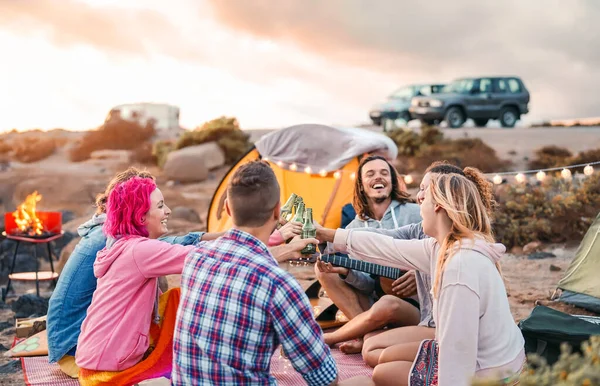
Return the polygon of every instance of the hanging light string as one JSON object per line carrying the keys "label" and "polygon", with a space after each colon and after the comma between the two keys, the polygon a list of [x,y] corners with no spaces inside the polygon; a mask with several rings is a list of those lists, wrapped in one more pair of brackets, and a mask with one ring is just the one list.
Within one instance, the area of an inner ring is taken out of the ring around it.
{"label": "hanging light string", "polygon": [[522,171],[504,172],[492,173],[494,172],[488,173],[483,173],[486,175],[501,175],[499,176],[506,175],[527,174],[542,172],[555,171],[580,167],[592,166],[595,165],[600,164],[600,161],[596,161],[594,162],[572,165],[558,167],[539,169],[535,169]]}
{"label": "hanging light string", "polygon": [[[493,176],[492,181],[496,184],[501,184],[503,180],[502,176],[514,176],[517,182],[521,183],[526,181],[526,175],[536,173],[536,178],[540,181],[544,180],[546,176],[546,172],[557,171],[561,170],[561,176],[568,181],[572,178],[572,173],[570,169],[580,167],[584,167],[584,175],[589,176],[594,173],[593,165],[599,165],[600,161],[557,167],[520,171],[489,173],[483,173],[487,176]],[[280,160],[276,161],[272,160],[268,157],[262,157],[263,160],[274,164],[281,168],[288,169],[294,172],[303,172],[310,175],[318,174],[322,177],[326,177],[331,173],[335,179],[340,179],[343,173],[350,173],[350,179],[354,180],[356,177],[356,173],[352,171],[340,169],[333,171],[328,171],[325,169],[315,170],[310,165],[295,162],[287,163]],[[414,177],[410,174],[401,175],[408,186],[414,182]]]}

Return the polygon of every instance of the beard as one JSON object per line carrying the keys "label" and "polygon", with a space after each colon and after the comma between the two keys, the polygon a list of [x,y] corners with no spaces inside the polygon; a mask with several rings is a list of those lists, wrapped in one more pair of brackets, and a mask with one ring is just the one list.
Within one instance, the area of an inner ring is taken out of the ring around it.
{"label": "beard", "polygon": [[391,197],[392,196],[389,196],[385,197],[377,197],[372,199],[376,204],[380,204],[383,203]]}

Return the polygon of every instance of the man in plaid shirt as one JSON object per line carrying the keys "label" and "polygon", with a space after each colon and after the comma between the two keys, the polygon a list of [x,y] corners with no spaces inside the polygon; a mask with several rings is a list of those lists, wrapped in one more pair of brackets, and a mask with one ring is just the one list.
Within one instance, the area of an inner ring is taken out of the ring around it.
{"label": "man in plaid shirt", "polygon": [[314,319],[312,307],[302,289],[295,279],[279,267],[266,245],[270,235],[277,225],[280,212],[280,190],[275,175],[266,162],[256,161],[243,165],[234,173],[227,190],[226,210],[233,220],[233,228],[216,241],[200,243],[196,252],[187,257],[182,275],[180,305],[178,310],[174,341],[172,385],[252,384],[261,385],[276,385],[276,380],[270,373],[270,359],[277,346],[281,344],[292,365],[304,378],[309,385],[335,385],[337,381],[337,368],[328,346],[324,344],[321,330]]}

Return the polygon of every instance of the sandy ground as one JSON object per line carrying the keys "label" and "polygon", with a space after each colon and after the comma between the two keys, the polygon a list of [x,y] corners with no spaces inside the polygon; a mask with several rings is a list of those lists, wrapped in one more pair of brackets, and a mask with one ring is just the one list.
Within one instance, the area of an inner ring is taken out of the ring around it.
{"label": "sandy ground", "polygon": [[[11,169],[0,173],[0,208],[2,212],[14,210],[16,204],[35,189],[44,195],[40,209],[49,210],[69,209],[78,217],[69,224],[65,224],[65,228],[73,230],[93,212],[92,202],[95,194],[102,190],[105,184],[116,171],[124,169],[127,165],[105,161],[91,161],[80,163],[66,162],[67,147],[43,162],[25,165],[14,163]],[[502,158],[511,159],[518,169],[524,167],[527,157],[531,157],[534,150],[546,145],[556,144],[568,148],[574,153],[584,150],[600,148],[600,127],[581,128],[542,128],[538,129],[516,128],[511,130],[496,128],[467,128],[455,130],[444,129],[444,135],[453,138],[465,136],[479,137],[495,148]],[[542,260],[528,260],[526,256],[507,255],[503,262],[503,270],[507,285],[511,307],[515,321],[525,318],[538,301],[546,304],[575,252],[577,241],[572,245],[546,245],[543,250],[552,252],[558,257]],[[184,206],[195,209],[201,216],[202,224],[178,223],[173,230],[182,233],[192,230],[203,230],[210,199],[226,168],[213,172],[208,180],[201,183],[185,185],[169,185],[157,168],[149,168],[157,177],[169,207]],[[310,267],[290,267],[286,264],[292,274],[305,286],[315,277]],[[23,385],[23,377],[21,372],[10,374],[0,374],[0,385]],[[14,328],[0,329],[0,344],[5,348],[11,347],[14,337]],[[0,308],[0,326],[14,325],[14,315],[9,308]],[[18,294],[35,291],[34,285],[17,283],[16,288]],[[555,305],[560,309],[574,314],[586,312],[562,305]],[[272,130],[257,130],[251,132],[254,140]],[[50,290],[45,283],[40,286],[44,295],[49,296]],[[8,365],[10,360],[0,355],[0,366]],[[76,139],[80,133],[56,134],[68,136],[70,140]],[[170,285],[177,285],[178,277],[170,277]],[[8,302],[15,300],[14,296],[7,298]],[[6,282],[0,278],[0,286]]]}

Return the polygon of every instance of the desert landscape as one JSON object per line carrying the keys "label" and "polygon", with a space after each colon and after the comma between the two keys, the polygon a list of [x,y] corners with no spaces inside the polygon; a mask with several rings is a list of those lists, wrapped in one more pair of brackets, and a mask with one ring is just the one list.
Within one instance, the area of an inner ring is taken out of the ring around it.
{"label": "desert landscape", "polygon": [[[0,175],[0,203],[3,213],[12,212],[30,193],[37,192],[43,197],[38,204],[38,211],[62,211],[64,236],[54,246],[60,258],[54,263],[59,273],[78,239],[75,229],[92,215],[95,197],[117,171],[133,166],[148,170],[154,174],[173,213],[169,221],[169,233],[176,234],[206,229],[206,215],[213,193],[232,162],[230,157],[217,161],[208,153],[210,167],[199,177],[173,176],[168,159],[159,161],[161,144],[186,142],[182,138],[203,135],[212,140],[208,143],[222,143],[223,138],[243,139],[246,146],[272,130],[240,131],[235,120],[221,118],[210,122],[192,132],[175,134],[172,138],[149,136],[146,141],[153,151],[144,158],[139,156],[139,144],[118,149],[102,149],[101,144],[83,160],[73,161],[74,150],[81,149],[92,134],[59,130],[46,132],[38,131],[6,133],[0,137],[2,143],[14,150],[4,152],[4,167]],[[573,238],[554,242],[541,242],[536,240],[522,244],[514,242],[502,263],[514,319],[518,321],[528,316],[535,305],[541,303],[575,314],[592,314],[585,310],[550,301],[551,296],[574,255],[580,239]],[[485,165],[476,165],[486,172],[525,169],[533,159],[540,156],[539,149],[557,144],[574,155],[600,149],[600,128],[596,127],[546,128],[493,129],[465,128],[458,130],[432,128],[449,142],[467,139],[489,144],[495,154],[485,154],[477,156],[488,160],[495,157],[501,161],[502,170],[486,170]],[[25,317],[45,314],[43,299],[38,305],[20,300],[25,295],[35,299],[35,284],[16,282],[4,303],[0,303],[0,353],[9,349],[13,343],[15,315]],[[0,384],[21,384],[20,362],[0,356]],[[56,144],[48,155],[39,160],[18,161],[19,147],[29,143],[35,143],[38,150],[51,140]],[[401,153],[396,163],[401,173],[414,175],[417,184],[421,176],[409,168],[418,166],[419,152],[409,156]],[[315,278],[311,266],[299,267],[283,263],[285,267],[306,287]],[[0,285],[4,287],[6,283],[8,260],[13,254],[5,240],[2,244],[3,270],[0,277]],[[425,135],[424,128],[388,135],[393,136]],[[48,299],[52,290],[50,283],[42,283],[40,289],[42,298]],[[17,270],[26,270],[32,264],[20,255],[18,259]],[[135,127],[141,130],[140,125],[118,122],[120,129]],[[48,261],[41,255],[41,270],[49,269]],[[179,277],[169,277],[169,286],[177,286]],[[497,188],[501,192],[515,182],[511,180]],[[407,186],[413,194],[417,185],[413,183]],[[214,132],[223,132],[222,137],[214,136]],[[590,212],[598,212],[600,207],[594,207]],[[106,124],[100,131],[110,129]],[[379,130],[373,126],[367,130]],[[232,134],[231,124],[236,128]]]}

